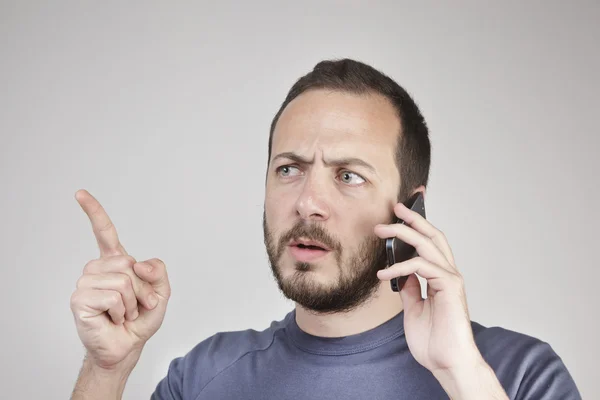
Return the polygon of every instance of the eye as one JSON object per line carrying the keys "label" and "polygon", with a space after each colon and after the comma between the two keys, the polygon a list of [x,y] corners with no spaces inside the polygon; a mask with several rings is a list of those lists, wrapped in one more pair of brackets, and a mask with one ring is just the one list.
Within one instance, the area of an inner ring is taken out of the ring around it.
{"label": "eye", "polygon": [[286,177],[298,175],[300,173],[299,169],[293,166],[288,165],[284,165],[277,168],[276,171],[280,176],[282,176]]}
{"label": "eye", "polygon": [[340,176],[340,180],[344,183],[351,185],[358,185],[365,182],[365,179],[363,178],[359,175],[353,172],[347,171],[343,171]]}

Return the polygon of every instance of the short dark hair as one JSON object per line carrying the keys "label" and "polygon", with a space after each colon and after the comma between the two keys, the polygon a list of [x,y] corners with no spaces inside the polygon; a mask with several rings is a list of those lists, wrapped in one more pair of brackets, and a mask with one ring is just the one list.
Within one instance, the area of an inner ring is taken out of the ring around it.
{"label": "short dark hair", "polygon": [[431,146],[426,123],[418,107],[407,91],[389,77],[371,66],[359,61],[345,58],[338,60],[324,60],[315,65],[312,71],[297,80],[290,90],[271,124],[268,148],[268,158],[270,162],[271,155],[273,134],[277,123],[283,111],[289,103],[301,94],[312,89],[324,89],[337,90],[357,94],[366,94],[375,93],[385,96],[392,104],[397,111],[401,126],[398,138],[395,154],[395,159],[401,180],[398,196],[398,201],[403,201],[409,197],[413,190],[422,185],[427,187],[431,158]]}

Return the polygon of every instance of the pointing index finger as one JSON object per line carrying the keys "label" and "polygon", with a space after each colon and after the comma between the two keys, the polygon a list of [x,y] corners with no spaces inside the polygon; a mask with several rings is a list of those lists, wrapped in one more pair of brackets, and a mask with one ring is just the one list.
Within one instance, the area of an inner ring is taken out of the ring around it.
{"label": "pointing index finger", "polygon": [[76,199],[89,218],[101,253],[101,257],[119,255],[127,255],[127,253],[120,243],[116,229],[108,215],[100,203],[86,190],[78,190],[75,195]]}

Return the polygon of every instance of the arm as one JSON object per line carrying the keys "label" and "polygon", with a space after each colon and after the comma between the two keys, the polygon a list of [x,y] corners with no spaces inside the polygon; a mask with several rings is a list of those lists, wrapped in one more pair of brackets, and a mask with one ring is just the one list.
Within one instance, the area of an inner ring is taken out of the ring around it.
{"label": "arm", "polygon": [[127,254],[119,239],[114,225],[99,202],[86,191],[78,191],[75,197],[89,218],[100,250],[100,258],[92,260],[86,264],[71,297],[71,307],[79,337],[87,351],[85,359],[72,394],[72,400],[93,399],[121,399],[127,379],[138,361],[145,343],[152,337],[162,324],[171,292],[165,265],[160,259],[155,258],[141,262]]}
{"label": "arm", "polygon": [[[526,400],[530,399],[543,400],[567,399],[572,400],[581,400],[581,395],[571,375],[562,360],[549,344],[540,340],[510,332],[502,337],[494,337],[494,342],[498,344],[494,346],[493,353],[487,354],[486,361],[482,358],[471,367],[467,367],[451,370],[434,370],[433,374],[451,399],[503,399]],[[510,348],[506,348],[506,342],[511,342]],[[497,378],[502,376],[503,384]]]}
{"label": "arm", "polygon": [[451,399],[459,399],[466,400],[473,399],[508,400],[508,397],[492,368],[482,359],[481,362],[473,366],[459,370],[440,370],[433,372],[433,374]]}
{"label": "arm", "polygon": [[136,364],[126,368],[108,370],[97,366],[86,357],[84,361],[72,395],[71,400],[120,400],[124,391],[126,382]]}
{"label": "arm", "polygon": [[[467,303],[463,277],[456,266],[452,252],[444,234],[436,228],[420,214],[399,203],[394,209],[395,215],[406,224],[377,225],[374,233],[382,239],[396,237],[415,248],[418,256],[399,262],[377,272],[381,280],[389,280],[396,277],[408,277],[400,292],[404,310],[404,328],[409,349],[415,360],[431,372],[451,399],[475,399],[482,400],[509,399],[492,368],[485,361],[478,349],[474,339]],[[427,298],[421,298],[421,285],[415,274],[427,280]]]}

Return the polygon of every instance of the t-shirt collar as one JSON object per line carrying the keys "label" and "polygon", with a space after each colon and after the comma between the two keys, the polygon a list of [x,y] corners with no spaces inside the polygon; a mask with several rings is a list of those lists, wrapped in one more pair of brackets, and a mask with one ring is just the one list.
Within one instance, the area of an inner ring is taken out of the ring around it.
{"label": "t-shirt collar", "polygon": [[404,334],[404,329],[403,325],[404,313],[403,311],[399,313],[389,320],[378,326],[367,331],[352,335],[341,337],[321,337],[313,335],[303,331],[297,324],[296,319],[296,309],[286,315],[285,320],[286,332],[298,348],[310,353],[324,355],[345,355],[359,353],[373,349],[391,341],[399,337]]}

